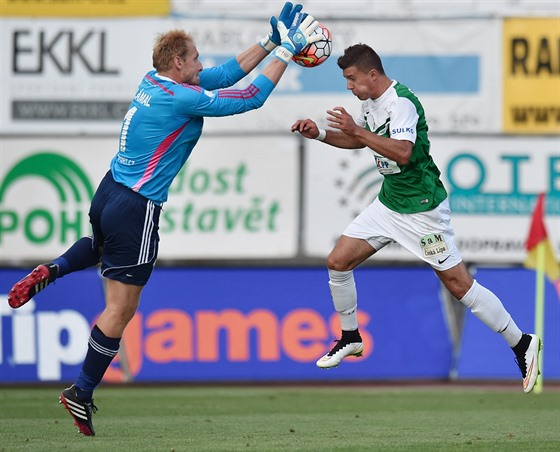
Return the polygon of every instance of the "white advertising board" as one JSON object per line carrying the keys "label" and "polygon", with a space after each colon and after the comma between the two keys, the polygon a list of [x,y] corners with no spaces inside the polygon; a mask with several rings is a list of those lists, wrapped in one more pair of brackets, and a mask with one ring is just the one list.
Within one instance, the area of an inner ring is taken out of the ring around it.
{"label": "white advertising board", "polygon": [[[173,182],[168,202],[164,205],[160,220],[160,259],[292,258],[297,252],[299,217],[299,163],[296,139],[289,138],[252,138],[250,142],[238,137],[218,138],[205,136],[199,143],[187,165]],[[4,139],[0,140],[2,165],[0,169],[0,254],[3,263],[30,260],[38,262],[56,257],[81,236],[89,235],[88,210],[90,201],[96,186],[108,169],[117,143],[116,139],[63,138],[55,139]]]}
{"label": "white advertising board", "polygon": [[[1,64],[1,87],[0,134],[80,134],[117,133],[122,119],[142,77],[151,67],[151,51],[157,33],[175,28],[183,28],[193,34],[204,66],[218,65],[253,44],[269,30],[266,20],[235,20],[162,18],[158,19],[2,19],[0,28]],[[372,45],[382,57],[387,74],[407,85],[421,96],[433,131],[492,133],[501,131],[501,22],[497,19],[422,21],[338,21],[330,19],[324,22],[333,34],[333,56],[321,66],[310,69],[291,64],[266,105],[259,110],[239,116],[207,120],[207,132],[286,131],[296,118],[305,117],[323,120],[326,110],[337,105],[351,106],[358,103],[349,92],[336,60],[349,45],[362,42]],[[237,86],[244,87],[260,72],[258,68]]]}
{"label": "white advertising board", "polygon": [[[560,249],[560,141],[556,138],[445,138],[438,136],[431,138],[431,153],[442,173],[442,179],[448,191],[452,212],[452,220],[459,248],[465,261],[480,263],[522,263],[526,256],[524,245],[528,234],[531,216],[538,193],[547,193],[546,222],[549,236],[557,254]],[[306,155],[304,221],[304,254],[312,256],[326,256],[344,229],[378,193],[382,181],[369,150],[344,150],[333,148],[315,141],[309,141]],[[372,259],[414,261],[414,257],[397,245],[389,245]]]}
{"label": "white advertising board", "polygon": [[[326,17],[330,18],[367,19],[375,25],[377,21],[398,18],[405,19],[432,18],[478,17],[491,16],[507,17],[516,16],[534,16],[549,17],[558,16],[559,12],[555,0],[495,0],[491,1],[485,0],[452,1],[438,0],[327,0],[307,0],[303,3],[305,11],[320,19]],[[257,3],[248,1],[234,2],[230,0],[172,0],[172,13],[186,17],[203,17],[214,16],[267,18],[273,15],[278,15],[283,3],[277,0],[261,0]]]}

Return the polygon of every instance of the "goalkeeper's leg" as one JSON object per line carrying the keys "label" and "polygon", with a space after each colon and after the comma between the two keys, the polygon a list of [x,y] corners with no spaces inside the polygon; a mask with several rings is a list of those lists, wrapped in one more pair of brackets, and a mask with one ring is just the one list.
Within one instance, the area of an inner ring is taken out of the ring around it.
{"label": "goalkeeper's leg", "polygon": [[29,274],[15,284],[8,295],[8,303],[13,308],[19,308],[29,301],[30,299],[57,279],[69,273],[87,268],[95,265],[99,262],[100,256],[99,250],[93,247],[92,237],[83,237],[76,242],[62,255],[51,262],[39,265]]}

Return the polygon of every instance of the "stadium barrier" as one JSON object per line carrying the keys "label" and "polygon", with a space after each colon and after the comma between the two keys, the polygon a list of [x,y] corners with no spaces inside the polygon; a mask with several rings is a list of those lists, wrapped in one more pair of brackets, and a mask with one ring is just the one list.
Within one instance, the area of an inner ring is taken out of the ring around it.
{"label": "stadium barrier", "polygon": [[[410,379],[448,379],[453,372],[460,378],[482,378],[517,379],[520,374],[505,343],[469,313],[466,317],[459,361],[453,359],[453,344],[442,308],[439,282],[430,269],[365,267],[355,271],[359,292],[360,328],[367,348],[363,359],[347,359],[337,370],[325,371],[315,367],[315,360],[330,349],[339,332],[338,318],[332,309],[325,268],[157,268],[144,291],[139,310],[125,332],[121,352],[105,376],[105,382],[176,382],[319,381]],[[30,383],[73,380],[79,372],[85,354],[90,327],[103,309],[103,283],[95,269],[65,276],[17,311],[10,309],[4,299],[12,283],[26,274],[24,270],[4,269],[0,271],[0,292],[4,301],[0,304],[1,326],[0,383]],[[524,331],[532,330],[533,273],[523,269],[478,269],[477,279],[495,290]],[[544,359],[544,378],[559,379],[559,305],[550,289],[547,300]]]}

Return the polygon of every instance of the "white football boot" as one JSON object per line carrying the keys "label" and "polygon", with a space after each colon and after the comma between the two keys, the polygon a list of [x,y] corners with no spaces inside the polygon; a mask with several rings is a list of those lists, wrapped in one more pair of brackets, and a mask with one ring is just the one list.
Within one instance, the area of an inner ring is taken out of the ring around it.
{"label": "white football boot", "polygon": [[321,368],[326,368],[337,367],[344,357],[350,356],[361,357],[364,349],[363,342],[344,342],[341,340],[336,340],[336,345],[325,355],[316,362],[316,365]]}
{"label": "white football boot", "polygon": [[540,373],[539,366],[539,353],[542,348],[542,343],[539,337],[533,334],[523,334],[520,344],[516,348],[521,345],[521,350],[515,350],[517,363],[521,371],[523,379],[523,391],[527,393],[531,392],[535,385],[537,378]]}

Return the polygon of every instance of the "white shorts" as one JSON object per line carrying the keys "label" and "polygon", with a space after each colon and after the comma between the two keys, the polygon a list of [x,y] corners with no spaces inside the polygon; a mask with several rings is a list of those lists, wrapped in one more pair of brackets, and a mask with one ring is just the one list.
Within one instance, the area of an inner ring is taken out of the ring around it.
{"label": "white shorts", "polygon": [[448,199],[443,200],[435,209],[429,211],[409,214],[397,213],[387,208],[376,198],[342,233],[346,236],[366,240],[377,252],[391,242],[395,242],[437,270],[446,270],[453,267],[462,261],[460,253],[456,246],[454,232],[451,225],[450,211]]}

